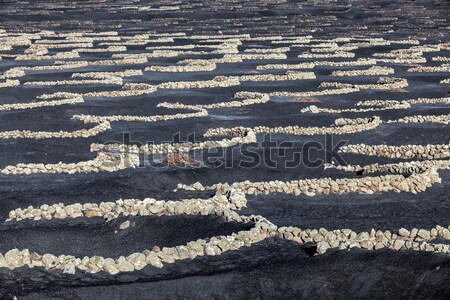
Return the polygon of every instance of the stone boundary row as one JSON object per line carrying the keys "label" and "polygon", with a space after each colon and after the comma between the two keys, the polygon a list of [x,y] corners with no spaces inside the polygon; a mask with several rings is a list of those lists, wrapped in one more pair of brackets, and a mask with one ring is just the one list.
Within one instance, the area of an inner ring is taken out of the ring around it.
{"label": "stone boundary row", "polygon": [[17,68],[18,67],[13,67],[15,68],[12,68],[3,72],[4,73],[0,75],[0,79],[19,78],[25,76],[25,72],[24,71]]}
{"label": "stone boundary row", "polygon": [[448,62],[450,62],[450,57],[446,57],[438,56],[436,57],[432,57],[432,61]]}
{"label": "stone boundary row", "polygon": [[235,78],[230,78],[222,76],[217,76],[210,80],[198,81],[188,81],[166,82],[162,83],[157,86],[158,88],[167,89],[183,89],[204,88],[208,88],[227,87],[240,85],[239,79]]}
{"label": "stone boundary row", "polygon": [[[94,136],[111,128],[110,122],[106,120],[96,121],[86,120],[82,120],[86,123],[94,123],[98,124],[89,129],[82,129],[69,132],[60,130],[56,132],[40,131],[20,130],[6,131],[0,132],[0,139],[18,139],[22,138],[35,139],[60,138],[85,138],[89,137]],[[75,115],[72,119],[78,119]]]}
{"label": "stone boundary row", "polygon": [[56,54],[52,55],[46,55],[26,54],[20,54],[16,56],[15,60],[20,61],[28,61],[33,60],[31,61],[42,60],[48,60],[67,59],[78,58],[80,57],[79,52],[71,50],[73,51],[61,52],[57,52]]}
{"label": "stone boundary row", "polygon": [[159,66],[149,66],[145,68],[145,71],[164,72],[202,72],[213,71],[217,69],[217,67],[216,63],[205,63],[203,64],[191,64],[181,65]]}
{"label": "stone boundary row", "polygon": [[[222,216],[228,222],[254,223],[254,227],[250,230],[242,231],[226,236],[214,236],[206,240],[201,239],[189,242],[185,245],[173,247],[165,247],[161,249],[157,246],[150,250],[134,253],[126,257],[122,256],[116,259],[98,256],[78,258],[68,255],[56,256],[48,253],[41,255],[25,249],[21,251],[17,249],[13,249],[0,256],[0,266],[12,269],[23,266],[34,267],[43,267],[48,270],[53,269],[63,270],[64,273],[74,274],[76,269],[93,273],[104,271],[114,275],[120,272],[129,272],[141,269],[148,265],[160,268],[166,263],[173,263],[178,260],[193,259],[198,256],[209,255],[219,255],[225,252],[241,248],[263,240],[269,236],[271,232],[275,232],[277,227],[261,216],[241,216],[232,210],[237,208],[232,199],[228,201],[227,197],[217,195],[208,200],[162,201],[152,201],[152,199],[146,199],[137,203],[133,200],[119,200],[113,207],[121,214],[125,207],[137,215],[141,212],[153,214],[150,210],[159,211],[157,215],[167,214],[171,215],[184,213]],[[108,206],[112,208],[111,203],[105,204],[96,211],[108,210]],[[74,211],[80,208],[78,204],[69,206]],[[94,204],[86,205],[91,212]],[[246,201],[245,196],[240,196],[240,201]],[[233,194],[230,198],[236,198]],[[123,209],[120,203],[124,203]]]}
{"label": "stone boundary row", "polygon": [[355,144],[346,145],[339,148],[339,152],[344,153],[363,154],[363,155],[407,159],[413,158],[434,159],[439,159],[443,158],[450,157],[449,143],[445,144],[441,144],[433,145],[429,144],[425,146],[419,145],[403,145],[399,146],[377,145]]}
{"label": "stone boundary row", "polygon": [[360,91],[361,90],[357,87],[345,87],[347,88],[342,88],[326,89],[318,91],[296,92],[284,92],[286,91],[270,92],[269,95],[272,96],[295,97],[309,97],[313,96],[330,95],[345,94],[352,93]]}
{"label": "stone boundary row", "polygon": [[120,52],[125,52],[127,51],[127,47],[125,46],[109,46],[106,48],[99,48],[91,49],[81,48],[83,49],[78,48],[74,49],[76,51],[80,53],[106,53],[115,52],[113,53]]}
{"label": "stone boundary row", "polygon": [[225,87],[236,86],[241,84],[241,82],[252,81],[258,82],[271,81],[280,81],[297,80],[316,79],[314,72],[297,72],[289,71],[284,75],[265,74],[251,75],[229,76],[217,76],[210,80],[198,81],[188,81],[166,82],[159,84],[156,88],[169,89],[181,89],[204,88],[208,88]]}
{"label": "stone boundary row", "polygon": [[23,209],[18,208],[9,212],[7,221],[19,221],[27,219],[32,219],[36,221],[43,219],[49,220],[54,219],[76,218],[83,217],[101,217],[110,220],[123,216],[143,216],[180,215],[184,214],[189,215],[208,215],[218,210],[222,211],[230,209],[234,210],[238,210],[246,206],[247,202],[245,195],[240,192],[233,191],[228,198],[224,195],[218,194],[208,199],[184,199],[177,201],[169,201],[157,200],[153,198],[145,198],[144,200],[134,199],[120,199],[114,202],[88,203],[78,203],[67,205],[60,203],[51,205],[45,204],[35,208],[31,206]]}
{"label": "stone boundary row", "polygon": [[178,184],[177,189],[193,191],[215,190],[224,193],[232,189],[236,189],[240,190],[246,194],[256,195],[263,194],[279,193],[292,194],[296,196],[303,195],[312,197],[318,195],[328,195],[333,194],[342,195],[351,193],[366,194],[381,193],[390,191],[399,192],[410,192],[412,193],[423,192],[434,184],[442,181],[435,169],[426,169],[424,172],[408,176],[398,175],[384,175],[371,177],[355,178],[341,178],[335,179],[329,178],[293,180],[285,182],[279,180],[255,182],[245,181],[241,182],[227,183],[218,183],[211,186],[204,186],[200,183],[196,183],[191,185]]}
{"label": "stone boundary row", "polygon": [[270,98],[268,94],[253,92],[240,91],[233,95],[233,98],[244,98],[244,100],[238,101],[234,101],[222,102],[210,104],[199,104],[195,105],[195,104],[190,105],[188,104],[164,102],[158,104],[158,107],[163,107],[175,109],[210,109],[228,107],[238,107],[264,103],[268,102]]}
{"label": "stone boundary row", "polygon": [[2,82],[0,82],[0,88],[4,88],[11,87],[19,86],[20,84],[21,83],[17,80],[13,80],[7,79],[6,81]]}
{"label": "stone boundary row", "polygon": [[28,138],[35,139],[58,138],[85,138],[94,136],[111,128],[110,122],[121,121],[138,122],[147,122],[166,121],[176,119],[181,119],[207,116],[208,112],[203,109],[199,109],[197,112],[193,113],[166,115],[142,116],[134,116],[118,115],[106,116],[84,115],[74,115],[71,119],[82,120],[85,124],[92,123],[96,123],[97,125],[89,129],[83,129],[70,132],[66,131],[51,132],[41,131],[17,130],[0,132],[0,139],[9,139]]}
{"label": "stone boundary row", "polygon": [[355,247],[371,250],[386,248],[397,250],[405,250],[409,249],[449,254],[449,245],[427,243],[438,238],[449,240],[450,236],[449,228],[438,226],[429,230],[414,228],[410,230],[403,228],[399,229],[397,234],[386,231],[374,230],[358,233],[348,229],[342,229],[330,231],[323,228],[303,230],[297,227],[278,227],[260,215],[243,216],[234,211],[246,205],[247,198],[241,192],[231,190],[228,197],[218,194],[208,200],[192,199],[186,199],[179,201],[159,201],[149,198],[143,200],[129,199],[113,202],[91,203],[66,205],[62,204],[43,205],[39,208],[16,209],[10,212],[10,220],[39,219],[90,217],[98,216],[108,219],[124,215],[146,216],[151,215],[177,215],[181,214],[198,215],[213,215],[222,216],[228,222],[254,223],[254,227],[250,230],[237,232],[227,236],[214,236],[206,240],[199,239],[180,246],[160,248],[156,246],[152,249],[134,253],[114,259],[97,256],[79,258],[69,255],[55,255],[48,253],[41,255],[27,249],[21,250],[13,249],[0,256],[0,266],[12,269],[25,266],[31,267],[43,267],[48,270],[60,270],[68,274],[75,274],[77,269],[91,273],[104,271],[112,275],[122,272],[131,272],[149,266],[160,268],[165,264],[186,259],[194,259],[199,256],[210,255],[219,255],[225,252],[239,249],[245,246],[250,246],[269,237],[277,237],[295,241],[301,243],[317,243],[316,254],[323,254],[330,249],[336,248],[342,250]]}
{"label": "stone boundary row", "polygon": [[325,95],[344,94],[356,92],[360,91],[362,89],[387,90],[391,90],[400,89],[408,86],[408,83],[406,79],[400,78],[380,77],[375,84],[349,84],[337,82],[323,82],[318,86],[321,88],[329,87],[332,89],[326,89],[317,91],[299,92],[284,92],[286,91],[270,92],[269,95],[272,96],[289,96],[304,97]]}
{"label": "stone boundary row", "polygon": [[313,53],[324,53],[345,52],[353,51],[358,49],[358,47],[354,46],[338,46],[336,47],[315,48],[310,48],[309,51]]}
{"label": "stone boundary row", "polygon": [[329,87],[338,89],[343,88],[350,88],[369,89],[382,90],[387,89],[385,90],[394,89],[400,89],[406,87],[408,87],[408,83],[407,79],[402,78],[388,77],[380,77],[375,84],[351,84],[336,82],[322,82],[319,86],[319,88],[329,88]]}
{"label": "stone boundary row", "polygon": [[357,109],[353,108],[343,109],[319,108],[314,105],[304,108],[300,111],[303,113],[309,112],[314,113],[332,113],[355,112],[361,112],[378,111],[396,109],[410,109],[412,104],[450,104],[450,97],[443,97],[441,98],[422,98],[406,100],[401,101],[393,100],[373,100],[359,101],[355,106],[369,106],[370,108]]}
{"label": "stone boundary row", "polygon": [[407,71],[410,72],[428,72],[426,73],[435,72],[450,72],[450,64],[441,64],[443,65],[435,66],[422,66],[408,69]]}
{"label": "stone boundary row", "polygon": [[387,67],[374,66],[364,70],[338,70],[334,71],[329,75],[332,76],[350,76],[379,75],[390,75],[395,73],[395,71],[393,68]]}
{"label": "stone boundary row", "polygon": [[410,108],[410,104],[401,102],[385,100],[386,101],[380,101],[380,103],[376,105],[382,106],[382,107],[359,109],[350,108],[346,109],[319,108],[314,105],[301,109],[301,113],[309,113],[307,112],[316,113],[328,113],[337,114],[347,112],[367,112],[384,110],[397,109],[406,109]]}
{"label": "stone boundary row", "polygon": [[22,103],[4,104],[0,105],[0,111],[19,110],[36,108],[41,107],[47,107],[64,105],[69,104],[76,104],[83,103],[84,101],[82,96],[81,95],[73,94],[68,94],[70,95],[65,95],[62,100],[43,101],[39,101],[28,103]]}
{"label": "stone boundary row", "polygon": [[177,119],[181,119],[199,117],[203,117],[208,116],[208,112],[204,109],[200,109],[194,113],[182,113],[170,115],[164,115],[142,116],[118,115],[105,116],[89,115],[74,115],[73,118],[81,120],[86,123],[103,122],[116,122],[120,121],[135,122],[148,122],[165,121]]}
{"label": "stone boundary row", "polygon": [[282,53],[289,52],[291,49],[288,47],[280,47],[278,48],[248,48],[244,50],[244,53],[255,53],[259,54],[270,53]]}
{"label": "stone boundary row", "polygon": [[73,78],[83,78],[102,79],[106,79],[119,77],[123,78],[124,77],[129,77],[140,76],[144,75],[141,69],[128,69],[123,71],[109,72],[94,72],[78,73],[74,73],[70,76]]}
{"label": "stone boundary row", "polygon": [[126,155],[122,154],[101,152],[92,160],[74,163],[63,163],[53,164],[31,163],[25,164],[21,163],[14,166],[10,165],[0,170],[0,173],[6,175],[25,175],[43,173],[65,173],[70,174],[79,173],[102,172],[113,172],[129,168],[136,168],[139,164],[139,158],[137,155],[129,154]]}
{"label": "stone boundary row", "polygon": [[84,93],[83,96],[88,97],[105,97],[109,98],[137,96],[141,95],[153,93],[157,91],[157,87],[153,86],[143,83],[126,83],[122,86],[122,90],[117,91],[108,91],[92,92]]}
{"label": "stone boundary row", "polygon": [[282,81],[297,80],[316,79],[314,72],[303,72],[291,71],[287,71],[284,75],[266,74],[251,75],[229,76],[232,78],[236,78],[240,81],[246,82],[247,81],[254,81],[258,82],[267,81]]}
{"label": "stone boundary row", "polygon": [[[385,173],[389,173],[400,174],[404,173],[415,174],[424,174],[430,171],[434,174],[436,170],[442,169],[446,170],[450,169],[450,160],[426,160],[422,161],[418,161],[404,162],[388,164],[379,164],[377,163],[363,166],[357,165],[337,166],[329,164],[325,168],[333,168],[349,172],[358,172],[362,174]],[[440,178],[436,182],[440,182]]]}
{"label": "stone boundary row", "polygon": [[328,61],[324,61],[304,62],[296,64],[272,64],[260,65],[256,67],[257,70],[280,69],[294,69],[313,68],[321,66],[332,66],[336,67],[345,66],[357,66],[376,65],[377,61],[373,59],[368,59],[360,58],[355,61],[346,61],[340,62]]}
{"label": "stone boundary row", "polygon": [[300,54],[299,53],[298,58],[353,58],[355,57],[355,53],[351,52],[338,51],[330,54],[306,53]]}
{"label": "stone boundary row", "polygon": [[171,153],[188,152],[194,150],[230,147],[235,145],[253,143],[257,141],[253,131],[245,128],[242,128],[240,132],[235,135],[238,135],[230,139],[223,139],[219,141],[190,142],[182,143],[175,143],[171,144],[167,143],[157,144],[146,144],[142,146],[118,144],[91,144],[91,152],[96,152],[100,151],[133,153],[144,154],[164,154]]}
{"label": "stone boundary row", "polygon": [[295,241],[302,244],[307,243],[317,243],[316,254],[323,254],[330,250],[335,249],[344,250],[354,248],[359,248],[369,250],[389,249],[398,251],[403,250],[428,251],[445,254],[450,254],[450,244],[442,244],[428,243],[431,241],[438,239],[450,240],[450,225],[447,229],[438,225],[430,230],[413,228],[410,231],[404,228],[400,228],[397,233],[392,233],[388,230],[384,231],[372,229],[371,231],[356,232],[349,229],[340,229],[329,231],[324,228],[303,230],[297,227],[278,227],[277,234],[282,238]]}
{"label": "stone boundary row", "polygon": [[[376,116],[372,118],[342,119],[337,119],[338,124],[336,126],[328,127],[302,127],[298,126],[276,127],[257,126],[251,129],[256,133],[277,133],[299,135],[304,135],[343,134],[347,134],[359,132],[373,129],[381,124],[380,118]],[[221,136],[226,136],[230,134],[239,127],[233,128],[224,128],[208,129],[204,136],[206,137]]]}
{"label": "stone boundary row", "polygon": [[72,80],[50,81],[33,81],[25,82],[24,85],[45,86],[69,85],[94,85],[92,84],[101,85],[122,85],[123,81],[121,77],[110,77],[106,79],[79,80]]}
{"label": "stone boundary row", "polygon": [[395,120],[390,120],[385,123],[440,123],[448,125],[450,122],[450,114],[446,114],[448,115],[419,115],[409,116]]}

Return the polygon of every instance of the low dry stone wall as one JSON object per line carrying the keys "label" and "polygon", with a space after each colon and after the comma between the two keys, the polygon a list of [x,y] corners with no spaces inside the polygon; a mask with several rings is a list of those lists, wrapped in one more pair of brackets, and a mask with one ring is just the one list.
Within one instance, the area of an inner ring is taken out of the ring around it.
{"label": "low dry stone wall", "polygon": [[355,61],[344,61],[340,62],[330,61],[321,61],[307,62],[296,64],[273,64],[261,65],[257,66],[257,70],[280,69],[296,69],[313,68],[317,66],[332,66],[336,67],[351,66],[357,66],[376,65],[377,61],[373,59],[368,59],[360,58]]}
{"label": "low dry stone wall", "polygon": [[362,174],[385,173],[395,173],[422,174],[428,173],[433,175],[430,180],[441,183],[440,178],[435,176],[437,174],[436,170],[445,169],[445,170],[450,169],[450,160],[427,160],[423,161],[404,162],[388,164],[379,164],[377,163],[364,166],[356,165],[339,166],[329,165],[325,166],[328,168],[335,168],[341,170],[353,172],[358,172]]}
{"label": "low dry stone wall", "polygon": [[164,72],[202,72],[213,71],[217,69],[217,67],[216,63],[212,63],[209,62],[202,64],[199,63],[197,64],[175,65],[167,66],[150,66],[145,68],[145,71]]}
{"label": "low dry stone wall", "polygon": [[[312,135],[335,134],[346,134],[364,131],[373,129],[380,125],[381,121],[379,117],[375,117],[371,118],[346,119],[340,118],[335,121],[336,126],[328,127],[302,127],[298,126],[276,127],[257,126],[251,129],[256,133],[277,133],[297,135]],[[205,137],[222,136],[229,135],[238,128],[217,128],[215,129],[210,129],[206,132]]]}
{"label": "low dry stone wall", "polygon": [[[64,94],[57,93],[56,97],[57,95],[64,99],[62,100],[43,101],[39,101],[28,103],[24,103],[4,104],[0,105],[0,111],[19,110],[29,109],[43,107],[47,107],[64,105],[69,104],[76,104],[83,103],[84,101],[82,96],[77,94],[64,93]],[[42,95],[39,99],[44,99],[46,95]]]}
{"label": "low dry stone wall", "polygon": [[81,120],[86,123],[105,122],[116,122],[120,121],[135,122],[148,122],[165,121],[177,119],[181,119],[199,117],[203,117],[208,115],[208,111],[201,109],[197,111],[199,112],[191,113],[167,115],[140,116],[116,115],[107,116],[85,115],[74,115],[73,118]]}
{"label": "low dry stone wall", "polygon": [[450,115],[448,114],[446,115],[418,115],[410,116],[398,119],[399,120],[390,120],[386,122],[388,123],[436,123],[449,124],[450,120]]}
{"label": "low dry stone wall", "polygon": [[260,104],[268,102],[270,98],[268,94],[259,93],[242,91],[235,94],[232,98],[243,98],[245,99],[240,101],[236,100],[227,102],[222,102],[210,104],[198,105],[191,105],[179,103],[173,103],[163,102],[158,104],[158,106],[163,107],[177,109],[210,109],[228,107],[238,107],[257,104]]}
{"label": "low dry stone wall", "polygon": [[25,82],[24,85],[46,86],[67,85],[101,85],[122,85],[123,83],[122,78],[118,77],[109,77],[111,78],[103,79],[81,80],[73,80],[51,81],[35,81]]}
{"label": "low dry stone wall", "polygon": [[235,78],[230,78],[218,76],[211,80],[203,81],[190,81],[168,82],[162,83],[157,86],[158,88],[167,89],[183,89],[204,88],[208,88],[227,87],[240,85],[239,79]]}
{"label": "low dry stone wall", "polygon": [[408,69],[407,71],[410,72],[421,72],[434,73],[443,72],[447,73],[450,72],[450,64],[443,64],[439,66],[422,66]]}
{"label": "low dry stone wall", "polygon": [[397,251],[402,250],[428,251],[446,254],[450,254],[450,244],[435,244],[429,242],[438,239],[450,240],[450,225],[447,229],[439,225],[429,230],[413,228],[409,230],[401,227],[396,233],[372,229],[371,231],[356,232],[349,229],[340,229],[329,231],[324,228],[303,230],[297,227],[289,227],[279,227],[277,231],[279,236],[289,240],[293,240],[302,244],[307,243],[317,243],[316,254],[323,254],[332,249],[336,249],[345,250],[355,248],[370,250],[389,249]]}
{"label": "low dry stone wall", "polygon": [[449,148],[450,144],[430,145],[423,146],[421,145],[405,145],[399,146],[377,145],[354,144],[352,145],[346,145],[340,148],[338,152],[347,153],[360,154],[372,156],[378,156],[392,158],[410,159],[411,158],[436,159],[446,158],[450,156],[450,152]]}
{"label": "low dry stone wall", "polygon": [[407,80],[402,78],[386,77],[380,77],[375,84],[350,84],[335,82],[322,82],[318,88],[325,88],[329,87],[336,88],[351,88],[368,89],[383,90],[400,89],[408,86]]}
{"label": "low dry stone wall", "polygon": [[19,86],[20,84],[19,80],[13,80],[7,79],[6,81],[2,82],[0,82],[0,88],[4,88],[11,87]]}
{"label": "low dry stone wall", "polygon": [[[20,130],[6,131],[0,132],[0,139],[20,139],[24,138],[33,139],[61,138],[86,138],[94,136],[111,128],[109,121],[105,120],[98,121],[88,120],[82,120],[86,123],[94,123],[98,124],[89,129],[83,129],[70,132],[62,130],[53,132],[41,131]],[[74,119],[80,119],[76,116],[73,116]]]}
{"label": "low dry stone wall", "polygon": [[314,105],[304,108],[300,111],[303,113],[309,112],[314,113],[332,113],[355,112],[362,112],[377,111],[395,109],[407,109],[411,108],[411,105],[420,104],[450,104],[450,97],[444,97],[442,98],[422,98],[407,100],[400,101],[394,100],[373,100],[359,101],[355,106],[369,106],[369,108],[355,109],[354,108],[344,109],[319,108]]}
{"label": "low dry stone wall", "polygon": [[294,180],[285,182],[276,180],[263,182],[252,182],[248,181],[240,182],[236,182],[231,184],[225,183],[220,183],[205,187],[199,183],[189,185],[179,184],[177,188],[187,190],[216,190],[223,193],[231,189],[237,189],[247,194],[252,194],[256,195],[260,194],[281,193],[292,194],[297,196],[302,195],[311,196],[336,194],[340,195],[352,193],[365,194],[369,194],[392,191],[399,192],[408,192],[415,193],[424,191],[435,183],[440,183],[440,178],[436,170],[430,169],[423,173],[411,175],[407,177],[402,175],[387,175],[371,177],[355,178],[347,178],[333,179],[329,178]]}
{"label": "low dry stone wall", "polygon": [[226,221],[231,222],[254,223],[253,228],[226,236],[216,236],[206,239],[199,239],[180,246],[160,248],[156,246],[151,249],[145,250],[116,258],[108,258],[97,256],[79,258],[71,255],[61,255],[57,256],[50,253],[39,254],[26,249],[21,250],[13,249],[0,256],[0,266],[12,269],[20,267],[40,267],[50,270],[60,270],[67,274],[75,274],[77,270],[93,273],[104,271],[112,275],[124,272],[131,272],[149,266],[160,268],[165,264],[173,263],[179,260],[194,259],[199,256],[210,255],[220,255],[225,252],[239,249],[263,240],[269,237],[277,237],[295,241],[302,244],[313,243],[317,245],[316,254],[323,254],[332,249],[346,250],[356,247],[369,250],[376,250],[380,249],[430,251],[449,254],[449,245],[429,243],[436,239],[450,240],[450,229],[438,225],[430,230],[412,228],[411,231],[401,227],[397,233],[372,229],[371,231],[357,233],[348,229],[328,230],[324,228],[306,230],[291,226],[287,227],[278,227],[262,216],[256,215],[246,216],[240,215],[234,210],[239,210],[246,205],[247,200],[242,192],[233,189],[226,196],[219,193],[209,199],[186,199],[178,201],[165,201],[148,198],[142,200],[132,199],[118,200],[114,202],[90,203],[65,205],[61,203],[50,205],[45,204],[38,208],[29,207],[24,209],[19,208],[10,212],[8,221],[30,219],[37,221],[41,219],[57,219],[87,217],[102,217],[106,219],[116,218],[121,215],[129,216],[168,215],[215,215],[223,217]]}
{"label": "low dry stone wall", "polygon": [[389,67],[385,67],[373,66],[368,69],[364,70],[343,70],[333,71],[330,76],[355,76],[374,75],[387,75],[394,74],[395,70],[394,69]]}
{"label": "low dry stone wall", "polygon": [[229,147],[240,144],[245,144],[257,142],[256,136],[253,131],[242,127],[241,130],[234,132],[235,137],[228,139],[223,139],[219,141],[191,142],[167,144],[169,143],[157,144],[147,144],[142,146],[118,144],[91,144],[91,152],[105,151],[112,152],[141,153],[139,154],[164,154],[171,153],[188,152],[194,150],[198,150]]}
{"label": "low dry stone wall", "polygon": [[139,157],[136,155],[126,155],[100,152],[95,159],[89,161],[74,163],[63,163],[61,162],[57,164],[36,164],[32,163],[26,164],[21,163],[14,166],[7,166],[0,170],[0,174],[11,175],[25,175],[41,173],[66,173],[70,174],[79,173],[104,172],[112,172],[128,168],[136,168],[139,164]]}
{"label": "low dry stone wall", "polygon": [[298,55],[298,58],[351,58],[355,57],[355,53],[350,52],[339,51],[329,54],[308,53],[305,53]]}
{"label": "low dry stone wall", "polygon": [[279,96],[300,97],[309,97],[313,96],[330,95],[345,94],[352,93],[360,91],[361,90],[357,87],[346,87],[344,88],[326,89],[319,91],[297,92],[283,92],[285,91],[277,92],[270,92],[269,95],[272,96]]}

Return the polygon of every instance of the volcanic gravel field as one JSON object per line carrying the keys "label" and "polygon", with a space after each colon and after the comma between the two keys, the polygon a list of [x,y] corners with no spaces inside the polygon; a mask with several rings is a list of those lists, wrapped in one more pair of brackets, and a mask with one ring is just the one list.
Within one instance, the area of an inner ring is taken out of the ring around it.
{"label": "volcanic gravel field", "polygon": [[447,0],[423,1],[315,1],[169,1],[165,0],[79,1],[0,1],[0,299],[450,299],[450,24],[450,4]]}

